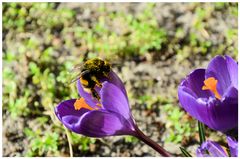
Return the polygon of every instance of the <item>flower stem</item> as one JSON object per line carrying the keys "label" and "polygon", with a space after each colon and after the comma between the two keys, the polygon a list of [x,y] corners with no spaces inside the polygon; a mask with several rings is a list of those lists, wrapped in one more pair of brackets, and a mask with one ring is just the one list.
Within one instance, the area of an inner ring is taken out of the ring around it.
{"label": "flower stem", "polygon": [[64,126],[66,134],[69,146],[69,153],[70,157],[73,157],[73,151],[72,146],[71,137],[69,132],[67,128],[65,127]]}
{"label": "flower stem", "polygon": [[135,137],[136,137],[151,147],[163,156],[166,157],[171,157],[171,154],[168,152],[163,148],[159,145],[144,134],[143,133],[138,127],[135,128],[136,132]]}

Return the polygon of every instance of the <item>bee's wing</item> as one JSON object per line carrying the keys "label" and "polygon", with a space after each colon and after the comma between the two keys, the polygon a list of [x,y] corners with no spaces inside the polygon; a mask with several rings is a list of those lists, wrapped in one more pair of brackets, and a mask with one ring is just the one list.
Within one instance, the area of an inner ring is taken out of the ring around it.
{"label": "bee's wing", "polygon": [[78,73],[76,76],[71,79],[70,84],[74,83],[75,82],[81,77],[81,73]]}
{"label": "bee's wing", "polygon": [[115,67],[116,66],[117,67],[122,66],[122,62],[118,60],[117,61],[114,57],[114,59],[107,59],[103,60],[106,61],[111,67]]}
{"label": "bee's wing", "polygon": [[83,65],[82,63],[80,64],[78,64],[74,66],[74,67],[69,70],[68,71],[69,77],[68,77],[70,81],[69,84],[71,84],[78,80],[80,77],[81,73],[81,69]]}
{"label": "bee's wing", "polygon": [[73,67],[69,72],[73,72],[80,71],[83,67],[83,63],[79,64],[78,64]]}
{"label": "bee's wing", "polygon": [[111,63],[111,66],[114,67],[119,67],[123,65],[120,63]]}

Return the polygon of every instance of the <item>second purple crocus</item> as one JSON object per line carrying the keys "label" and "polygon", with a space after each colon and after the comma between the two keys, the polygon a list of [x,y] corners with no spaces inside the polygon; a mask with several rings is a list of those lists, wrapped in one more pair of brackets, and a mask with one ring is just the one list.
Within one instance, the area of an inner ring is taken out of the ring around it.
{"label": "second purple crocus", "polygon": [[192,116],[214,130],[217,130],[230,135],[233,131],[237,135],[238,121],[238,65],[231,57],[227,56],[217,56],[212,59],[207,68],[208,69],[197,69],[192,72],[183,80],[178,89],[178,95],[181,106]]}
{"label": "second purple crocus", "polygon": [[[209,140],[205,142],[197,149],[196,153],[197,157],[228,157],[228,153],[217,143]],[[233,138],[229,136],[228,135],[227,140],[229,148],[231,158],[232,157],[237,157],[238,155],[238,141]]]}

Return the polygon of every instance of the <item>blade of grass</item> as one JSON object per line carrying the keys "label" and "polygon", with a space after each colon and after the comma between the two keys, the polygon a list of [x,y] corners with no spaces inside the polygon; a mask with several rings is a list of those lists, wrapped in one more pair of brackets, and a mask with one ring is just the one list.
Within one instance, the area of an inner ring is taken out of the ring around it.
{"label": "blade of grass", "polygon": [[199,121],[198,122],[198,128],[199,132],[200,144],[201,144],[206,141],[205,136],[204,124]]}
{"label": "blade of grass", "polygon": [[185,157],[192,157],[190,153],[188,153],[186,149],[182,147],[180,147],[180,149],[182,153],[184,156]]}

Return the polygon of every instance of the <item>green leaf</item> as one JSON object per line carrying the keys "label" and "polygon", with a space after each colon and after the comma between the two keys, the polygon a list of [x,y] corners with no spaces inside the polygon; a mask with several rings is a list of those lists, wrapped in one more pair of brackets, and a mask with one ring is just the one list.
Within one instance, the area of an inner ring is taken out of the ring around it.
{"label": "green leaf", "polygon": [[206,141],[205,136],[204,124],[199,121],[198,122],[199,136],[200,140],[200,144],[201,144]]}
{"label": "green leaf", "polygon": [[187,152],[185,148],[181,147],[179,147],[181,151],[185,157],[192,157],[190,153]]}

